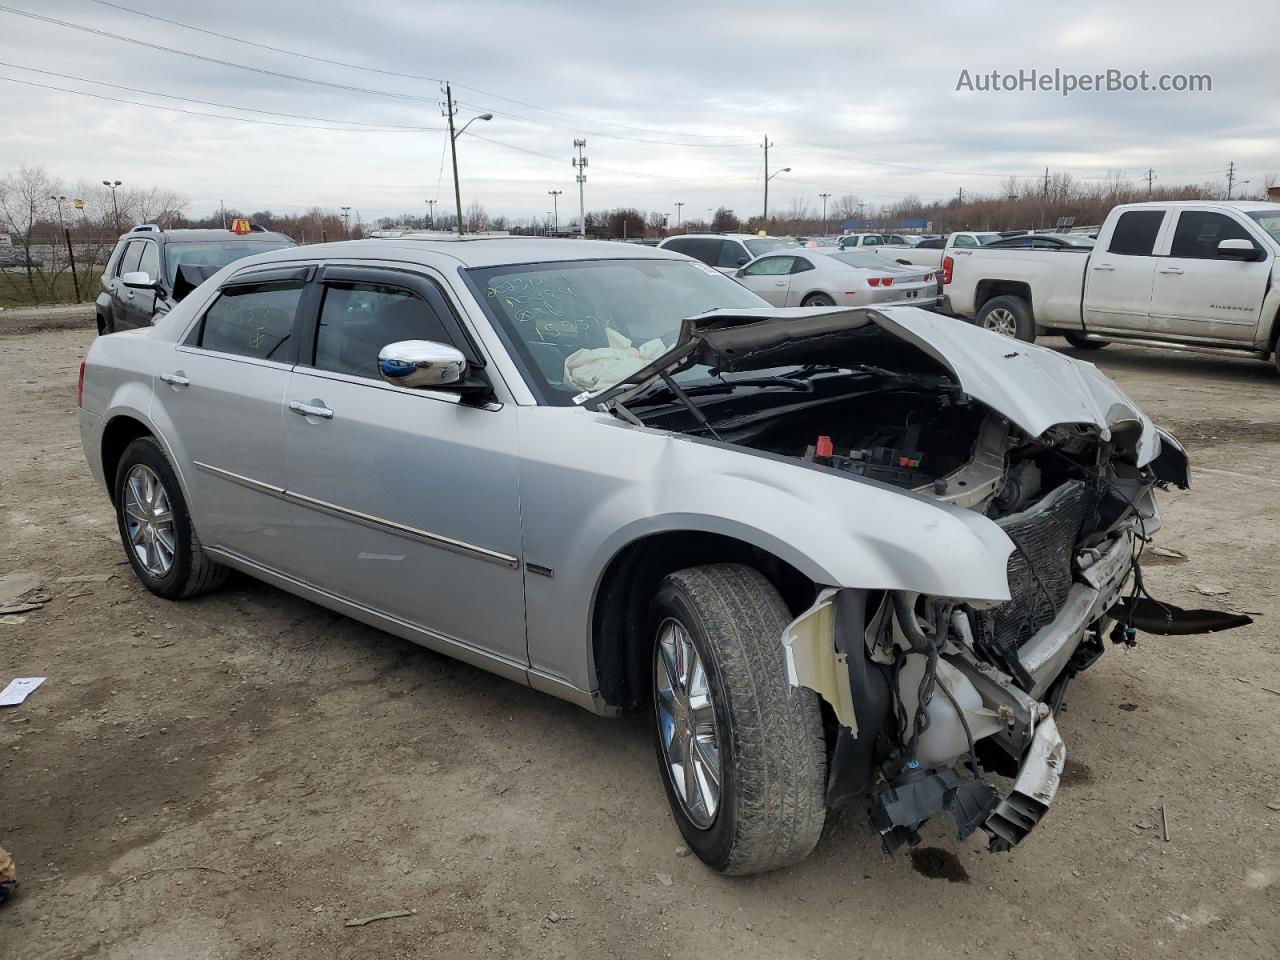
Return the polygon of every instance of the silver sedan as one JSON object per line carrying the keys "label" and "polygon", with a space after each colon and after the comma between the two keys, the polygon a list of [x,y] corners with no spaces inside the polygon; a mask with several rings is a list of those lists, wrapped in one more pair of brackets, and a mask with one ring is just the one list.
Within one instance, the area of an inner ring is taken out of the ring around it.
{"label": "silver sedan", "polygon": [[873,252],[820,247],[765,255],[740,268],[734,275],[738,282],[768,302],[777,306],[936,306],[941,296],[941,279],[937,270],[896,264],[889,258]]}
{"label": "silver sedan", "polygon": [[1102,652],[1102,630],[1132,571],[1135,542],[1157,530],[1156,486],[1188,483],[1186,455],[1093,366],[950,319],[918,309],[775,308],[712,268],[671,251],[586,241],[500,238],[448,241],[402,238],[292,248],[235,262],[201,285],[153,327],[106,335],[93,342],[81,371],[79,422],[87,462],[115,506],[124,553],[144,587],[173,601],[216,589],[231,569],[605,716],[632,709],[649,715],[659,772],[679,831],[696,855],[717,871],[748,874],[797,862],[817,844],[829,808],[866,809],[887,850],[916,840],[926,819],[951,814],[961,837],[981,829],[995,850],[1018,844],[1052,802],[1066,750],[1052,716],[1066,682]]}

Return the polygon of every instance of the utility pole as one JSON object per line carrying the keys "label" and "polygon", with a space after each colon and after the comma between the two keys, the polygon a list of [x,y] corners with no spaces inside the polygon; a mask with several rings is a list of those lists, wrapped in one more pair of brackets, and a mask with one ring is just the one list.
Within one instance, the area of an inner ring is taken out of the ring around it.
{"label": "utility pole", "polygon": [[558,235],[558,196],[562,194],[563,190],[548,190],[548,194],[552,196],[553,200],[553,212],[554,232]]}
{"label": "utility pole", "polygon": [[963,206],[964,200],[964,192],[963,187],[960,187],[958,191],[958,203]]}
{"label": "utility pole", "polygon": [[438,201],[434,199],[429,199],[425,201],[428,205],[429,209],[429,229],[434,229],[434,206]]}
{"label": "utility pole", "polygon": [[580,205],[580,228],[579,235],[584,240],[586,236],[585,219],[584,186],[586,179],[587,158],[584,153],[586,139],[574,139],[574,146],[578,152],[578,156],[571,161],[576,171],[576,181],[578,185]]}
{"label": "utility pole", "polygon": [[81,302],[81,297],[76,270],[73,248],[69,231],[64,221],[62,203],[68,199],[64,194],[50,197],[57,205],[60,224],[63,231],[69,259],[69,264],[73,280],[73,285],[77,303]]}
{"label": "utility pole", "polygon": [[446,81],[445,87],[446,97],[445,113],[448,119],[454,188],[457,216],[457,231],[460,236],[464,233],[456,150],[456,141],[471,123],[476,119],[487,121],[492,119],[492,113],[482,114],[470,120],[455,132],[454,118],[456,113],[456,106],[452,98],[450,82]]}
{"label": "utility pole", "polygon": [[769,149],[771,145],[767,135],[766,135],[762,145],[764,153],[764,180],[763,203],[763,227],[766,233],[768,232],[768,186],[769,182],[768,155]]}
{"label": "utility pole", "polygon": [[829,192],[819,193],[822,200],[822,228],[824,237],[828,235],[827,224],[827,215],[826,210],[827,206],[827,202],[831,195]]}
{"label": "utility pole", "polygon": [[350,206],[342,206],[340,208],[342,212],[342,217],[344,225],[344,239],[350,239],[349,220],[349,212],[351,208]]}
{"label": "utility pole", "polygon": [[225,206],[224,202],[220,197],[220,216],[222,229],[226,230],[227,226]]}
{"label": "utility pole", "polygon": [[1046,165],[1043,181],[1040,226],[1043,230],[1046,224],[1046,211],[1048,198],[1050,177],[1049,173],[1049,169]]}
{"label": "utility pole", "polygon": [[1157,179],[1153,168],[1149,168],[1146,173],[1147,189],[1147,196],[1150,200],[1153,190],[1153,183],[1155,179]]}
{"label": "utility pole", "polygon": [[1234,162],[1230,160],[1227,173],[1227,201],[1232,198],[1233,189],[1235,185],[1245,185],[1251,181],[1245,180],[1239,180],[1236,174],[1236,168]]}
{"label": "utility pole", "polygon": [[680,229],[681,221],[681,213],[682,207],[686,204],[683,202],[675,202],[674,205],[676,209],[676,220],[677,218],[676,230]]}

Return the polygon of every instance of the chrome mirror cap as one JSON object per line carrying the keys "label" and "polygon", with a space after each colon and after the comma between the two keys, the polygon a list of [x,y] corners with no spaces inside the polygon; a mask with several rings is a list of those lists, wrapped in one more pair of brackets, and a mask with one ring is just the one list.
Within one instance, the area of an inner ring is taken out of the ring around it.
{"label": "chrome mirror cap", "polygon": [[410,388],[445,387],[461,384],[465,377],[467,364],[464,355],[451,345],[431,341],[412,340],[391,343],[381,349],[378,356],[378,367],[381,378],[388,383]]}
{"label": "chrome mirror cap", "polygon": [[155,283],[147,272],[143,271],[127,272],[121,276],[121,281],[126,287],[137,288],[153,288]]}

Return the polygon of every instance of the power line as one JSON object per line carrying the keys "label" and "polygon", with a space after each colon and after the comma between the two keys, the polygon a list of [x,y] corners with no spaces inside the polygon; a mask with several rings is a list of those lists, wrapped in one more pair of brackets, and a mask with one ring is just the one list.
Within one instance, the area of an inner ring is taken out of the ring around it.
{"label": "power line", "polygon": [[27,66],[0,61],[0,66],[14,68],[50,76],[152,96],[215,107],[294,119],[319,121],[327,123],[342,124],[373,128],[381,132],[396,130],[408,132],[442,132],[441,128],[427,127],[415,127],[304,115],[272,111],[186,97],[85,78]]}
{"label": "power line", "polygon": [[85,91],[78,90],[0,75],[0,80],[86,97],[206,118],[214,118],[281,127],[300,128],[352,133],[410,133],[418,131],[402,128],[367,128],[353,129],[329,126],[287,123],[243,117],[201,112],[157,104],[152,104]]}
{"label": "power line", "polygon": [[[324,64],[405,79],[437,83],[444,82],[441,78],[392,70],[328,58],[275,46],[219,32],[105,0],[91,0],[100,5],[233,42]],[[463,83],[454,84],[485,96],[578,121],[647,133],[661,134],[667,132],[572,114],[494,93]],[[714,136],[690,133],[686,136],[702,139],[718,139]]]}
{"label": "power line", "polygon": [[[634,142],[696,148],[713,148],[717,149],[752,146],[749,142],[695,143],[658,139],[639,138],[618,134],[604,133],[588,130],[584,132],[594,137],[622,140]],[[455,101],[462,105],[508,119],[563,131],[581,133],[582,128],[526,117],[504,112],[485,105],[467,101]]]}

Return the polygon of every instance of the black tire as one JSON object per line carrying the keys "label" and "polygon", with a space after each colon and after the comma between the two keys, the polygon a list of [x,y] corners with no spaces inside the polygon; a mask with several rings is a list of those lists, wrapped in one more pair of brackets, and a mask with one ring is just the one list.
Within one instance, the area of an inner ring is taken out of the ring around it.
{"label": "black tire", "polygon": [[105,335],[114,332],[114,326],[111,317],[108,315],[97,314],[97,326],[99,335]]}
{"label": "black tire", "polygon": [[977,325],[1004,333],[1024,342],[1033,343],[1037,337],[1033,312],[1029,303],[1020,297],[1012,296],[1000,296],[988,300],[979,311],[976,318]]}
{"label": "black tire", "polygon": [[1063,336],[1072,347],[1084,350],[1098,350],[1108,345],[1109,341],[1093,340],[1087,339],[1084,334],[1076,331],[1063,331]]}
{"label": "black tire", "polygon": [[[167,599],[183,599],[213,590],[223,583],[228,573],[227,568],[210,559],[204,552],[191,520],[178,480],[160,444],[153,437],[141,437],[130,443],[121,456],[112,489],[121,541],[129,561],[140,581],[152,592]],[[171,566],[163,575],[156,575],[146,567],[130,544],[125,511],[125,483],[130,471],[140,465],[149,468],[163,486],[171,510],[174,548]]]}
{"label": "black tire", "polygon": [[722,774],[718,808],[713,821],[703,830],[686,814],[664,755],[655,702],[653,730],[661,775],[677,826],[691,850],[707,865],[726,874],[752,874],[788,866],[805,858],[818,842],[826,817],[825,793],[827,757],[819,699],[814,691],[789,685],[780,634],[792,618],[776,589],[756,570],[739,564],[716,564],[677,571],[661,583],[651,607],[655,650],[662,625],[672,619],[682,625],[703,663],[714,710]]}
{"label": "black tire", "polygon": [[802,306],[808,307],[827,306],[835,306],[835,300],[827,294],[818,292],[819,293],[812,293],[803,299]]}

